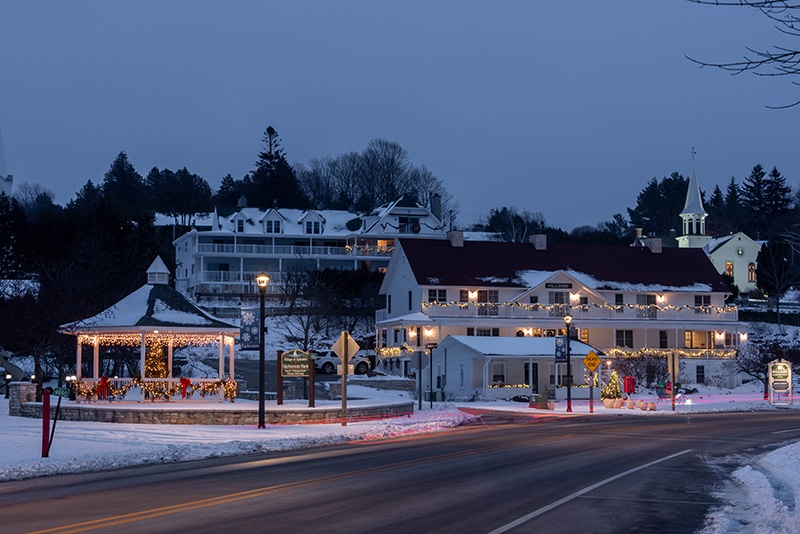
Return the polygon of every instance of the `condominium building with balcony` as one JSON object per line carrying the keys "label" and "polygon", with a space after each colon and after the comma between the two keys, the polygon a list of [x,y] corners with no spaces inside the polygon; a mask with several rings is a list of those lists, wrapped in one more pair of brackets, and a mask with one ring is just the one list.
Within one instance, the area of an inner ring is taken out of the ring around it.
{"label": "condominium building with balcony", "polygon": [[322,269],[350,269],[385,270],[397,238],[444,238],[445,232],[438,196],[433,196],[430,209],[422,206],[406,195],[365,215],[333,210],[300,210],[279,208],[263,209],[243,207],[225,218],[215,213],[198,215],[191,229],[174,240],[176,267],[176,289],[202,305],[215,308],[236,308],[259,295],[254,277],[263,271],[270,276],[269,293],[279,294],[285,291],[285,283],[293,274]]}
{"label": "condominium building with balcony", "polygon": [[[564,316],[570,314],[572,337],[605,359],[678,355],[684,382],[707,382],[714,378],[730,384],[740,379],[727,365],[746,336],[745,326],[739,322],[737,309],[724,303],[731,291],[702,248],[663,248],[659,239],[644,240],[642,246],[571,244],[548,244],[545,235],[532,236],[530,244],[464,240],[460,232],[452,231],[445,240],[398,240],[381,288],[387,306],[376,314],[376,337],[383,370],[407,375],[413,352],[430,352],[434,367],[422,374],[432,391],[461,398],[473,394],[509,397],[526,391],[491,387],[495,385],[525,385],[530,393],[552,391],[556,376],[566,371],[555,367],[553,345],[523,339],[564,336],[567,332]],[[584,368],[579,359],[573,365],[573,383],[583,383]],[[496,338],[494,350],[490,339],[471,344],[471,338]],[[519,338],[513,345],[508,338]]]}

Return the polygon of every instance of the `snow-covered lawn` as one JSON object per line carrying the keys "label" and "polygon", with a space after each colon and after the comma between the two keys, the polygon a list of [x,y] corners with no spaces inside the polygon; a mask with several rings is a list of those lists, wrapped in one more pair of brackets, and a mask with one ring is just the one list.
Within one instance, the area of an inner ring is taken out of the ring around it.
{"label": "snow-covered lawn", "polygon": [[[8,401],[0,398],[0,482],[57,474],[97,471],[139,465],[178,462],[198,459],[293,449],[410,434],[442,431],[457,426],[471,417],[459,408],[510,411],[561,417],[568,416],[565,401],[556,402],[553,410],[532,409],[525,403],[504,401],[456,403],[423,403],[423,408],[412,415],[376,421],[350,422],[346,424],[272,425],[260,430],[253,426],[146,425],[58,421],[49,458],[41,458],[41,420],[8,416]],[[800,533],[800,511],[796,507],[800,492],[800,443],[794,443],[757,457],[741,459],[742,467],[737,469],[720,497],[729,504],[710,514],[703,534],[732,533]],[[623,408],[615,409],[605,408],[599,401],[594,404],[594,416],[669,417],[677,413],[696,412],[770,410],[777,409],[762,399],[763,393],[755,386],[745,386],[733,391],[701,387],[672,411],[669,400],[658,402],[656,411]],[[351,402],[362,405],[394,403],[409,398],[406,393],[379,390],[352,385],[347,390],[364,400]],[[589,414],[589,401],[573,401],[573,415]],[[257,403],[240,399],[232,406],[257,408]],[[654,403],[658,400],[654,394],[642,394],[633,397]],[[210,401],[209,408],[218,409],[226,405]],[[279,409],[271,400],[268,409]],[[799,405],[780,409],[799,409]]]}

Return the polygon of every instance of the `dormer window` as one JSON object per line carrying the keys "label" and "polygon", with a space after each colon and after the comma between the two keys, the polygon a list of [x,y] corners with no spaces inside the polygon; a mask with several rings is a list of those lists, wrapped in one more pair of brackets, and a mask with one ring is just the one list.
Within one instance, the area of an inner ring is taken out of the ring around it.
{"label": "dormer window", "polygon": [[320,221],[306,221],[305,226],[305,234],[322,234],[322,226]]}
{"label": "dormer window", "polygon": [[280,234],[281,232],[281,220],[265,220],[265,233],[269,233]]}
{"label": "dormer window", "polygon": [[239,233],[245,232],[244,231],[244,222],[246,221],[239,219],[241,220],[237,220],[237,224],[236,226],[237,230],[235,230]]}

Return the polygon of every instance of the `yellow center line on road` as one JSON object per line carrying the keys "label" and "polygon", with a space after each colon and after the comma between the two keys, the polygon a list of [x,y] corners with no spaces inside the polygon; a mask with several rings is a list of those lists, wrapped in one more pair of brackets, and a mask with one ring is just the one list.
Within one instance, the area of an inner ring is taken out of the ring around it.
{"label": "yellow center line on road", "polygon": [[339,481],[351,478],[434,462],[541,443],[570,439],[575,438],[574,434],[549,437],[537,438],[438,455],[426,458],[402,461],[346,473],[324,476],[303,481],[293,482],[271,486],[173,505],[147,510],[35,531],[29,534],[66,534],[83,532],[125,524],[198,509],[221,505],[243,500],[255,498],[276,492]]}

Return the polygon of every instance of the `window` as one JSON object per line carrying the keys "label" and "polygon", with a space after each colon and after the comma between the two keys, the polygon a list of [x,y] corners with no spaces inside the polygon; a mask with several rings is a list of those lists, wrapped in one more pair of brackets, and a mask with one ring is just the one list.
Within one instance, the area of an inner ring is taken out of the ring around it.
{"label": "window", "polygon": [[685,331],[685,348],[707,348],[707,332],[703,331]]}
{"label": "window", "polygon": [[733,277],[733,262],[728,261],[727,263],[726,261],[725,272],[727,276]]}
{"label": "window", "polygon": [[388,294],[387,297],[387,313],[390,314],[392,313],[392,305],[391,294]]}
{"label": "window", "polygon": [[703,365],[697,365],[696,368],[696,383],[699,384],[705,384],[705,366]]}
{"label": "window", "polygon": [[539,303],[539,299],[538,295],[530,295],[529,298],[529,303],[532,304],[537,304]]}
{"label": "window", "polygon": [[438,302],[443,303],[447,302],[446,297],[446,289],[428,289],[428,302]]}
{"label": "window", "polygon": [[396,329],[394,329],[393,332],[393,342],[395,345],[399,343],[400,341],[400,330]]}
{"label": "window", "polygon": [[492,383],[505,383],[505,363],[492,363]]}
{"label": "window", "polygon": [[306,221],[305,226],[305,234],[322,234],[321,227],[321,221]]}
{"label": "window", "polygon": [[757,282],[756,281],[756,268],[755,263],[752,262],[748,264],[748,282],[753,283]]}
{"label": "window", "polygon": [[469,291],[464,289],[460,289],[462,290],[459,290],[459,302],[461,303],[465,303],[469,302]]}
{"label": "window", "polygon": [[498,290],[478,290],[478,295],[477,302],[484,304],[478,307],[478,316],[498,316],[498,308],[494,303],[498,302],[499,298]]}
{"label": "window", "polygon": [[616,340],[616,346],[621,347],[633,348],[633,330],[615,330]]}
{"label": "window", "polygon": [[548,303],[552,306],[549,312],[549,317],[562,317],[566,314],[567,310],[566,304],[569,302],[569,297],[567,292],[550,291],[548,294]]}
{"label": "window", "polygon": [[499,337],[499,328],[475,328],[475,335],[479,337]]}
{"label": "window", "polygon": [[265,223],[265,233],[273,233],[277,234],[281,233],[281,220],[266,220]]}
{"label": "window", "polygon": [[413,293],[410,289],[408,292],[408,311],[411,311],[413,306]]}
{"label": "window", "polygon": [[237,220],[237,227],[236,225],[237,230],[236,231],[240,233],[244,232],[244,220]]}
{"label": "window", "polygon": [[657,311],[655,307],[656,301],[656,296],[651,294],[636,294],[637,306],[637,318],[644,318],[651,319],[657,317]]}
{"label": "window", "polygon": [[624,298],[623,294],[619,293],[618,293],[616,294],[615,295],[615,304],[617,313],[623,313],[624,309]]}
{"label": "window", "polygon": [[694,298],[695,313],[711,313],[709,308],[711,304],[710,299],[711,299],[710,295],[695,295]]}
{"label": "window", "polygon": [[475,328],[471,327],[467,327],[466,331],[467,331],[466,335],[469,336],[475,336]]}
{"label": "window", "polygon": [[660,330],[659,333],[659,348],[668,348],[668,334],[666,330]]}

